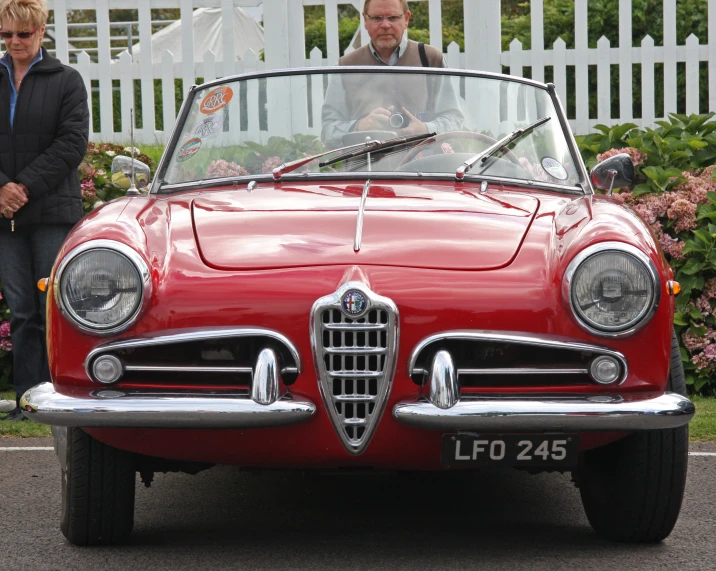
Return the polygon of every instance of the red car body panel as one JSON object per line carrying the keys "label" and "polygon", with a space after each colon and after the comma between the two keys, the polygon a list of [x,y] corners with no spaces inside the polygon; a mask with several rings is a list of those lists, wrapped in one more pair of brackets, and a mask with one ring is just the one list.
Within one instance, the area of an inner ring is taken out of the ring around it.
{"label": "red car body panel", "polygon": [[[302,371],[289,390],[317,404],[316,414],[305,423],[285,427],[220,430],[113,428],[85,429],[96,438],[118,448],[175,459],[259,467],[365,467],[439,469],[442,431],[419,429],[398,423],[390,412],[399,401],[418,396],[422,390],[407,374],[409,354],[421,340],[438,332],[469,329],[533,333],[606,347],[621,352],[629,363],[629,376],[617,389],[623,396],[657,394],[665,391],[669,368],[673,299],[665,289],[671,272],[649,231],[636,215],[615,199],[493,185],[484,193],[471,183],[374,180],[372,184],[360,252],[353,251],[356,214],[363,182],[260,183],[254,191],[229,187],[118,199],[82,220],[64,246],[59,258],[89,239],[117,240],[136,250],[150,266],[154,293],[146,313],[132,327],[113,338],[84,334],[63,317],[54,301],[48,305],[50,367],[57,392],[80,396],[95,387],[83,367],[87,353],[103,343],[150,334],[218,326],[258,326],[282,333],[295,345],[302,359]],[[391,298],[399,309],[399,337],[396,372],[385,409],[366,451],[356,456],[346,451],[323,405],[310,340],[310,313],[315,300],[358,278],[376,293]],[[584,248],[603,241],[627,241],[647,254],[661,275],[661,301],[650,323],[631,335],[613,339],[594,336],[578,324],[563,297],[562,284],[567,264]],[[565,386],[481,388],[481,393],[564,393]],[[582,433],[580,441],[583,450],[621,437],[618,433]],[[616,388],[596,385],[569,388],[573,394],[613,394]]]}

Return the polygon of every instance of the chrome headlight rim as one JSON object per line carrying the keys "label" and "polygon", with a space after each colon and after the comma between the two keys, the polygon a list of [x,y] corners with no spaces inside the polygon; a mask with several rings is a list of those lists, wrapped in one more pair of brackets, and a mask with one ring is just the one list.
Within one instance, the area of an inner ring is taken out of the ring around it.
{"label": "chrome headlight rim", "polygon": [[[642,328],[652,319],[659,305],[661,297],[661,281],[656,267],[652,260],[641,250],[629,244],[618,242],[602,242],[586,248],[576,255],[569,264],[564,277],[562,290],[563,296],[569,305],[572,314],[579,325],[588,332],[597,336],[612,338],[625,337],[633,334]],[[579,267],[590,258],[598,254],[602,254],[607,252],[615,252],[628,255],[634,258],[643,265],[652,282],[653,294],[651,302],[637,320],[616,328],[600,328],[586,321],[575,306],[572,291],[572,287],[575,275]]]}
{"label": "chrome headlight rim", "polygon": [[[67,320],[80,331],[98,336],[111,336],[126,330],[138,320],[146,310],[151,299],[152,287],[150,270],[148,265],[140,254],[125,244],[111,240],[93,240],[84,243],[74,248],[65,256],[57,267],[53,282],[53,293],[55,302],[61,313]],[[66,305],[61,292],[61,285],[64,272],[73,260],[90,250],[109,251],[122,255],[133,265],[139,276],[142,286],[141,299],[133,313],[126,319],[118,324],[109,326],[95,325],[80,318]]]}

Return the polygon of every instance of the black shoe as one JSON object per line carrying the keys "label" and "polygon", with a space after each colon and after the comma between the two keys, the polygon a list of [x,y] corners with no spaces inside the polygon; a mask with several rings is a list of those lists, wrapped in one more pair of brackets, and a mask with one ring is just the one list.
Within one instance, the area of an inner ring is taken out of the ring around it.
{"label": "black shoe", "polygon": [[22,413],[21,409],[18,407],[5,416],[2,420],[13,422],[25,421],[27,419]]}

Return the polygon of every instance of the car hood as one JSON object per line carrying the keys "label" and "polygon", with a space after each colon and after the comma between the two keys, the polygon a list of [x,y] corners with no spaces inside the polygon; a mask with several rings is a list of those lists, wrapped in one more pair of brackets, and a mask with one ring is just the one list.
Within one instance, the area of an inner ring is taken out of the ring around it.
{"label": "car hood", "polygon": [[206,265],[224,270],[251,270],[339,264],[362,264],[443,269],[486,270],[507,266],[517,253],[540,202],[529,194],[494,189],[481,193],[478,186],[452,183],[415,185],[382,181],[372,182],[366,200],[359,250],[354,249],[363,184],[313,185],[260,184],[254,190],[242,189],[203,193],[192,201],[193,220],[200,253]]}

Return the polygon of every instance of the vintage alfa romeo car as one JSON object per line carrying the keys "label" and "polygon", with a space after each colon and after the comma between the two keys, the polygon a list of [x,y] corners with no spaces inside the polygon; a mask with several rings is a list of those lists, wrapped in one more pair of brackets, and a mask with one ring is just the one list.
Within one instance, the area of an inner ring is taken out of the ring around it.
{"label": "vintage alfa romeo car", "polygon": [[132,530],[136,473],[148,484],[156,471],[196,471],[221,463],[249,468],[417,470],[459,470],[498,467],[573,472],[590,523],[601,536],[624,541],[658,541],[669,535],[679,514],[687,466],[687,430],[695,409],[685,395],[685,380],[671,318],[678,286],[648,226],[610,192],[629,183],[634,170],[626,155],[616,156],[586,172],[553,85],[499,75],[452,70],[356,67],[276,71],[225,78],[191,89],[149,190],[109,202],[81,221],[66,240],[49,279],[48,339],[53,383],[35,386],[21,402],[27,417],[52,425],[62,473],[62,531],[73,544],[122,542]]}

